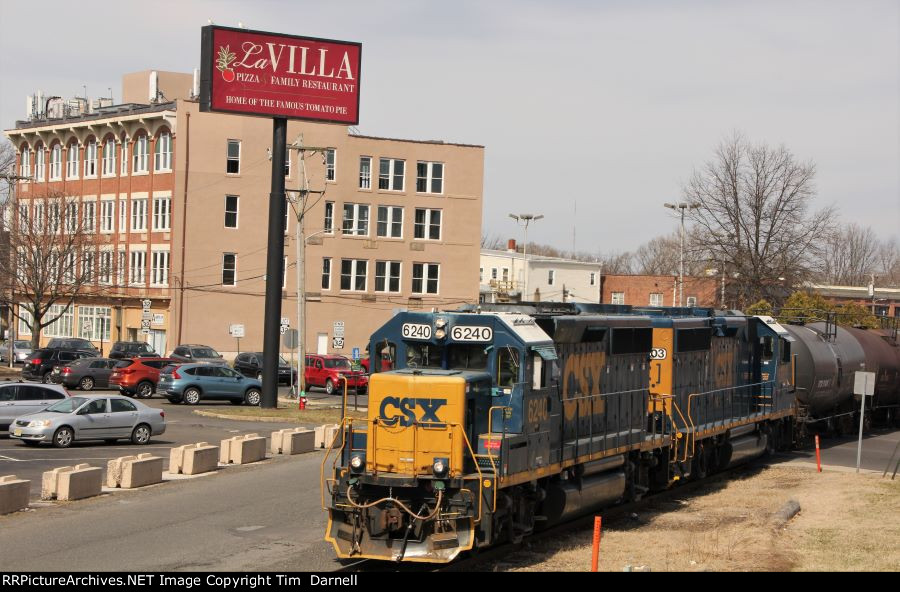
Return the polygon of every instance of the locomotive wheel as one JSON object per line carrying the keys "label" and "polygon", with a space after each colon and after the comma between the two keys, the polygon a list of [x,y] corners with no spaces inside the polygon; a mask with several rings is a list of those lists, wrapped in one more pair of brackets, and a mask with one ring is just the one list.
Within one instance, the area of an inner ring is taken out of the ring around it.
{"label": "locomotive wheel", "polygon": [[707,451],[707,447],[701,446],[697,453],[692,459],[690,479],[693,481],[705,479],[708,474],[709,461]]}

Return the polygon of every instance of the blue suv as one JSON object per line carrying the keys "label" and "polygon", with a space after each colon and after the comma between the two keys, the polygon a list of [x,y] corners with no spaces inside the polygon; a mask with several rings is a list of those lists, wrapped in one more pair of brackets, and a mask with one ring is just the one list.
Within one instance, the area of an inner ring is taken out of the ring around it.
{"label": "blue suv", "polygon": [[234,404],[259,405],[262,392],[261,381],[246,377],[228,367],[204,364],[169,365],[161,370],[157,391],[161,393],[172,403],[198,404],[201,399],[214,400],[227,400]]}

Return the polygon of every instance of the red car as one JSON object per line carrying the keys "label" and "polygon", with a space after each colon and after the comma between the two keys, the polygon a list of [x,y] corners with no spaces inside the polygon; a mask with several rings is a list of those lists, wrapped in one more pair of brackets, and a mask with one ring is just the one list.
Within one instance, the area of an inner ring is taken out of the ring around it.
{"label": "red car", "polygon": [[339,376],[346,376],[348,389],[355,389],[359,394],[363,394],[367,391],[368,377],[363,370],[353,370],[351,362],[347,357],[336,355],[306,355],[305,379],[307,386],[315,386],[324,387],[327,394],[342,393],[344,386],[343,381]]}
{"label": "red car", "polygon": [[[382,355],[380,372],[389,371],[393,369],[393,361],[391,358],[389,353],[385,352]],[[371,374],[371,358],[367,357],[360,360],[360,363],[362,367],[367,374]]]}
{"label": "red car", "polygon": [[126,359],[117,363],[109,379],[110,387],[118,387],[123,394],[140,398],[150,398],[155,392],[159,380],[160,370],[167,365],[180,363],[178,361],[168,358],[140,358]]}

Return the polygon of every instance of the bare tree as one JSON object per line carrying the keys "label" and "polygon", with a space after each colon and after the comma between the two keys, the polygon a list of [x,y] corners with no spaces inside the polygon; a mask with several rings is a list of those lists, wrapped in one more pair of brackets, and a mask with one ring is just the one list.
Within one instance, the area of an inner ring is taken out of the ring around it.
{"label": "bare tree", "polygon": [[15,165],[16,155],[15,148],[11,142],[4,137],[0,137],[0,204],[5,204],[10,194],[10,182],[6,177],[7,174],[16,172],[14,169]]}
{"label": "bare tree", "polygon": [[632,256],[630,252],[622,252],[612,251],[607,253],[601,253],[598,259],[602,266],[601,268],[604,275],[620,275],[632,273]]}
{"label": "bare tree", "polygon": [[[680,269],[680,236],[677,232],[669,235],[656,237],[641,245],[634,254],[636,273],[647,275],[669,275],[678,274]],[[698,243],[696,231],[687,233],[685,241],[685,274],[690,276],[703,274],[709,266],[704,248]]]}
{"label": "bare tree", "polygon": [[[41,330],[54,322],[69,310],[79,296],[102,293],[97,285],[97,250],[92,236],[94,221],[85,219],[76,200],[57,194],[49,195],[19,202],[12,200],[7,201],[4,224],[9,236],[0,253],[0,285],[5,286],[0,295],[0,302],[11,307],[15,316],[31,328],[32,348],[38,347]],[[50,311],[53,305],[60,305],[55,314]],[[101,273],[110,276],[112,271],[105,268]],[[28,208],[30,203],[35,209]]]}
{"label": "bare tree", "polygon": [[868,284],[870,273],[875,273],[878,261],[879,241],[870,227],[862,227],[851,223],[828,235],[824,242],[824,250],[821,268],[816,278],[829,284],[858,286]]}
{"label": "bare tree", "polygon": [[881,286],[895,288],[900,287],[900,247],[895,237],[881,242],[876,254],[877,266],[877,284]]}
{"label": "bare tree", "polygon": [[504,244],[503,239],[496,235],[489,235],[482,233],[481,240],[481,248],[485,249],[498,250],[504,248]]}
{"label": "bare tree", "polygon": [[741,307],[764,298],[777,305],[785,298],[791,287],[809,279],[820,256],[822,239],[834,228],[834,208],[810,211],[815,192],[813,184],[815,166],[812,162],[800,163],[786,147],[773,148],[763,144],[752,144],[741,134],[735,133],[719,145],[713,158],[694,174],[682,190],[688,202],[698,204],[689,215],[696,226],[699,244],[712,260],[723,260],[730,275],[735,277],[732,287]]}

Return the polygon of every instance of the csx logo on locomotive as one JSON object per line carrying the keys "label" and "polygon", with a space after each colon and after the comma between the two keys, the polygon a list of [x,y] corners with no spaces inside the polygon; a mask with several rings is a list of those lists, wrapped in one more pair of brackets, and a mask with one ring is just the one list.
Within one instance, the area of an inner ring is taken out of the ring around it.
{"label": "csx logo on locomotive", "polygon": [[[447,403],[447,399],[413,398],[406,397],[402,398],[389,396],[383,399],[379,409],[379,419],[383,420],[386,425],[395,425],[399,421],[400,426],[407,427],[414,424],[417,419],[421,422],[430,422],[432,427],[441,427],[440,420],[437,414],[438,410]],[[417,418],[416,407],[422,410],[421,415]]]}

